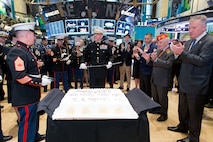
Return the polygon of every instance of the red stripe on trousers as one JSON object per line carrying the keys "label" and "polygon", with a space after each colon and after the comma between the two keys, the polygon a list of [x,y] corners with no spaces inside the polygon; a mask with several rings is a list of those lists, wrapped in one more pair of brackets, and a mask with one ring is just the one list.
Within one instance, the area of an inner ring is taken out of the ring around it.
{"label": "red stripe on trousers", "polygon": [[29,117],[29,109],[27,105],[25,108],[26,117],[25,115],[25,119],[24,128],[23,141],[26,142],[27,142],[27,137],[28,133],[27,135],[28,129],[29,123],[28,125]]}

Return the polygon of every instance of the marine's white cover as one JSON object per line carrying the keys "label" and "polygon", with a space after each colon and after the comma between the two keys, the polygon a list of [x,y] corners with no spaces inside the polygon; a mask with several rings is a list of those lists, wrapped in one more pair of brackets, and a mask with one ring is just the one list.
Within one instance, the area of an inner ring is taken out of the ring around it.
{"label": "marine's white cover", "polygon": [[12,25],[12,29],[13,27],[15,31],[24,30],[33,30],[34,32],[35,24],[37,23],[33,22],[28,22],[30,23],[20,23]]}
{"label": "marine's white cover", "polygon": [[137,119],[138,115],[134,110],[126,97],[120,89],[70,89],[65,95],[61,101],[60,105],[56,108],[53,114],[52,119],[55,120],[86,120],[95,119],[93,120],[102,119]]}

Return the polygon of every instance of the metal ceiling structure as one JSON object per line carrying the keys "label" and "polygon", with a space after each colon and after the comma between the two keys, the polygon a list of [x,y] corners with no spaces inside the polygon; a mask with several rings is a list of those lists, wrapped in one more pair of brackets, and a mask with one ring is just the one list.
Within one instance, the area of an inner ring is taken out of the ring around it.
{"label": "metal ceiling structure", "polygon": [[[125,4],[129,4],[135,6],[135,7],[141,5],[153,5],[158,4],[156,3],[160,0],[154,0],[151,2],[146,1],[148,2],[141,2],[141,0],[117,0],[117,2],[120,2]],[[48,0],[46,0],[42,2],[38,2],[37,0],[25,0],[27,4],[36,4],[43,5],[47,5],[59,2],[67,2],[67,0],[56,0],[58,1],[54,0],[56,1],[52,0],[54,1]],[[85,0],[87,1],[89,0]]]}

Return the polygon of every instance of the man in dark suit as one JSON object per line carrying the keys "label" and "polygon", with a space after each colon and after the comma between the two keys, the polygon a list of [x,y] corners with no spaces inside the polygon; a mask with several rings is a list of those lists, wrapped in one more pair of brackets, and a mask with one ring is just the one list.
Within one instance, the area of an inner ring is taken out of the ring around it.
{"label": "man in dark suit", "polygon": [[152,42],[153,38],[151,33],[147,33],[144,38],[145,44],[145,45],[141,47],[140,54],[140,76],[139,74],[140,82],[140,89],[146,93],[150,98],[152,97],[151,92],[151,84],[150,80],[151,80],[152,69],[153,69],[152,65],[147,64],[147,62],[142,55],[144,55],[144,53],[149,54],[153,52],[155,48],[156,49],[157,48],[156,44],[155,44]]}
{"label": "man in dark suit", "polygon": [[168,91],[169,86],[170,88],[171,73],[172,69],[172,65],[174,61],[174,57],[173,52],[171,52],[169,44],[169,39],[167,34],[161,34],[156,37],[157,41],[158,48],[157,51],[153,52],[151,55],[152,62],[153,68],[151,79],[151,90],[154,101],[155,101],[161,105],[161,108],[159,112],[160,116],[160,117],[157,118],[157,121],[163,121],[167,120],[168,116],[167,111],[168,113],[168,95],[167,97]]}
{"label": "man in dark suit", "polygon": [[129,34],[128,34],[124,36],[124,42],[119,45],[119,51],[118,55],[119,61],[123,62],[121,63],[119,68],[120,74],[120,85],[119,89],[123,89],[124,88],[123,84],[124,84],[125,75],[126,73],[127,85],[127,89],[125,90],[129,91],[130,86],[131,74],[132,55],[132,49],[131,38]]}
{"label": "man in dark suit", "polygon": [[213,59],[213,37],[206,33],[206,29],[207,17],[204,15],[197,15],[190,18],[189,25],[189,34],[191,39],[185,43],[185,47],[180,44],[172,45],[171,48],[177,58],[178,57],[182,62],[181,69],[179,79],[179,93],[180,91],[178,111],[179,115],[179,124],[175,127],[168,127],[169,130],[177,132],[181,132],[188,133],[187,137],[183,139],[177,140],[177,142],[199,142],[200,131],[201,129],[202,116],[205,102],[208,97],[209,87],[209,83],[211,75]]}

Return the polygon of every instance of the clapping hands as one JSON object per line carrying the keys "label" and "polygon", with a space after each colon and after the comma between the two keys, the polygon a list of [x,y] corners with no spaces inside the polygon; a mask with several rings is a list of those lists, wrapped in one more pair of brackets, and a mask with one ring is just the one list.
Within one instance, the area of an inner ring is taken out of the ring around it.
{"label": "clapping hands", "polygon": [[183,52],[184,48],[184,46],[179,42],[175,44],[173,44],[173,41],[170,46],[171,50],[175,55],[179,55]]}

